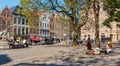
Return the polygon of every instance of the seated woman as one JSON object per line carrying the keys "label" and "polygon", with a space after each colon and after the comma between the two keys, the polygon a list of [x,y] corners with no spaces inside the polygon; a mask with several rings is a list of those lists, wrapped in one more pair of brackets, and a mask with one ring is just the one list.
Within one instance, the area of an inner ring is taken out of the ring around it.
{"label": "seated woman", "polygon": [[106,46],[106,52],[107,54],[112,52],[113,51],[113,47],[114,47],[112,42],[110,41],[109,40]]}

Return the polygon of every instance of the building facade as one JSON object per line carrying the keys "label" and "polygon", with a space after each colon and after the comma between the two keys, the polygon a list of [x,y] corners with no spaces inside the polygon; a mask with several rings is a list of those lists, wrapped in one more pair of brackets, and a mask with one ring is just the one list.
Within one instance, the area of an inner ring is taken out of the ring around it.
{"label": "building facade", "polygon": [[[112,22],[110,23],[111,27],[112,28],[109,28],[105,26],[101,23],[105,22],[103,21],[108,18],[108,17],[107,13],[103,10],[102,2],[100,5],[101,5],[100,8],[99,21],[99,38],[101,39],[107,37],[111,38],[113,42],[116,41],[120,40],[120,28],[119,28],[115,25],[119,24],[116,22]],[[91,24],[87,23],[86,25],[81,28],[81,39],[83,39],[88,36],[90,36],[91,39],[95,39],[95,26],[93,25],[95,25],[94,22],[93,16],[91,13],[89,17],[91,20],[91,21],[93,24]]]}
{"label": "building facade", "polygon": [[51,14],[47,12],[48,13],[44,13],[40,16],[39,17],[40,22],[39,20],[40,25],[39,30],[40,34],[39,32],[40,37],[50,37],[50,18],[48,18],[52,15]]}
{"label": "building facade", "polygon": [[59,38],[57,39],[63,40],[64,38],[64,24],[61,22],[65,22],[62,20],[62,17],[65,17],[62,15],[64,14],[56,13],[54,15],[54,38]]}
{"label": "building facade", "polygon": [[5,20],[3,20],[3,19],[0,14],[0,32],[1,32],[5,31],[7,26],[5,22]]}
{"label": "building facade", "polygon": [[24,16],[17,13],[16,10],[21,7],[18,6],[17,6],[10,8],[6,7],[2,10],[1,15],[3,20],[5,20],[6,26],[6,31],[8,32],[15,37],[20,36],[24,38],[28,37],[29,35],[29,26],[27,24],[27,20]]}

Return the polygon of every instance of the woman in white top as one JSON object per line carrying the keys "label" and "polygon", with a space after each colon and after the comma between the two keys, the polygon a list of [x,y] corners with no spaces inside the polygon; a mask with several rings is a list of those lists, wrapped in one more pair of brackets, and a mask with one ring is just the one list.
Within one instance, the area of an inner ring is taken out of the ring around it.
{"label": "woman in white top", "polygon": [[111,53],[113,51],[113,47],[114,47],[112,42],[110,41],[109,40],[106,46],[106,51],[107,53]]}

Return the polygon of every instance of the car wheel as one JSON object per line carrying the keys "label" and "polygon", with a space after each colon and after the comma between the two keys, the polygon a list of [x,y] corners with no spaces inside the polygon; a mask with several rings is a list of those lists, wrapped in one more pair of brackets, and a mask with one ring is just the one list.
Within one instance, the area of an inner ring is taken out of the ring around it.
{"label": "car wheel", "polygon": [[13,49],[13,45],[9,45],[9,49]]}

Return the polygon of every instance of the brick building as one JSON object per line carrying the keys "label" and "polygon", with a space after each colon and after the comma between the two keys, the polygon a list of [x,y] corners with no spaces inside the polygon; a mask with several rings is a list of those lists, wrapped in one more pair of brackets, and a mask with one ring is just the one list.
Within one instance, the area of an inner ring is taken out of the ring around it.
{"label": "brick building", "polygon": [[[29,26],[27,24],[27,20],[24,16],[19,14],[16,12],[18,8],[21,8],[19,6],[15,6],[11,8],[6,7],[2,10],[1,14],[2,20],[3,18],[5,25],[6,23],[6,27],[5,28],[7,29],[4,29],[15,37],[20,36],[22,36],[24,38],[28,37],[29,35]],[[4,30],[3,27],[2,30]]]}
{"label": "brick building", "polygon": [[4,32],[2,31],[6,30],[7,25],[6,24],[4,19],[3,21],[3,19],[0,14],[0,32]]}

